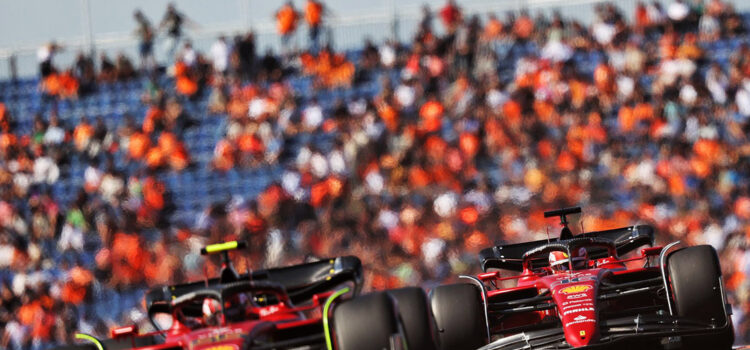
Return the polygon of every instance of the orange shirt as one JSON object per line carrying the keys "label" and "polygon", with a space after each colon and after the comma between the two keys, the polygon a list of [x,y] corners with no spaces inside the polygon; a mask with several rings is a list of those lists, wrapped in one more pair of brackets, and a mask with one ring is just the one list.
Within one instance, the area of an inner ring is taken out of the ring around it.
{"label": "orange shirt", "polygon": [[235,150],[232,144],[226,140],[220,140],[217,144],[215,149],[214,156],[214,165],[217,169],[222,170],[228,170],[234,167],[234,154]]}
{"label": "orange shirt", "polygon": [[64,97],[71,97],[77,94],[79,86],[79,84],[75,77],[71,73],[65,72],[60,77],[61,95]]}
{"label": "orange shirt", "polygon": [[157,107],[153,106],[148,109],[145,117],[142,128],[145,133],[151,133],[155,130],[155,126],[158,121],[162,119],[164,115],[164,111]]}
{"label": "orange shirt", "polygon": [[147,152],[145,158],[146,165],[150,168],[156,168],[160,167],[164,165],[165,155],[159,147],[151,147]]}
{"label": "orange shirt", "polygon": [[305,18],[309,26],[316,26],[320,24],[322,19],[322,15],[323,7],[319,2],[312,0],[308,0],[306,5],[305,14]]}
{"label": "orange shirt", "polygon": [[135,132],[130,136],[128,148],[130,157],[133,159],[140,159],[144,157],[147,151],[150,147],[150,141],[147,135],[143,133],[139,132]]}
{"label": "orange shirt", "polygon": [[441,127],[442,123],[442,119],[444,108],[440,102],[435,100],[432,100],[425,103],[420,109],[419,114],[421,118],[421,127],[422,131],[427,132],[431,132],[438,131]]}
{"label": "orange shirt", "polygon": [[94,130],[92,126],[85,122],[83,122],[75,128],[73,138],[74,136],[74,141],[75,145],[78,150],[82,150],[88,143],[90,139],[94,134]]}
{"label": "orange shirt", "polygon": [[597,88],[603,93],[608,93],[612,91],[613,85],[613,73],[611,67],[601,62],[595,69],[594,74],[594,80]]}
{"label": "orange shirt", "polygon": [[59,75],[55,73],[49,75],[45,78],[43,83],[43,87],[47,94],[54,96],[59,95],[62,90],[63,86],[62,87],[62,82]]}
{"label": "orange shirt", "polygon": [[145,204],[151,208],[159,210],[164,207],[164,199],[163,195],[165,191],[164,185],[153,177],[148,177],[144,182],[143,186],[143,190],[144,200]]}
{"label": "orange shirt", "polygon": [[636,119],[633,112],[633,108],[626,106],[622,106],[618,113],[618,122],[620,129],[620,131],[624,132],[628,132],[632,131],[636,123]]}
{"label": "orange shirt", "polygon": [[277,28],[279,33],[283,35],[289,34],[296,29],[297,14],[293,7],[289,5],[285,5],[277,12]]}
{"label": "orange shirt", "polygon": [[464,155],[469,158],[473,158],[478,152],[480,145],[479,139],[474,134],[463,132],[459,137],[459,147]]}
{"label": "orange shirt", "polygon": [[384,123],[388,130],[392,132],[396,130],[398,126],[398,113],[396,109],[392,106],[385,102],[377,104],[378,115],[382,118]]}
{"label": "orange shirt", "polygon": [[263,153],[264,149],[264,146],[261,140],[255,135],[247,133],[243,133],[239,138],[238,143],[239,150],[246,153],[251,153],[256,154]]}

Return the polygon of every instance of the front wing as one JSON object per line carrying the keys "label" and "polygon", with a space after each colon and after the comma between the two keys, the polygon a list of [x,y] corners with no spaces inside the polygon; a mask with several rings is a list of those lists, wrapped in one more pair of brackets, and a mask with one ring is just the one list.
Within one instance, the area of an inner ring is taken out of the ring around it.
{"label": "front wing", "polygon": [[[600,326],[601,337],[596,344],[578,348],[588,350],[616,348],[620,346],[630,348],[635,343],[647,343],[653,346],[660,345],[666,347],[678,344],[682,337],[702,337],[721,334],[732,331],[731,321],[722,327],[716,327],[710,324],[666,315],[653,315],[649,316],[626,317],[603,320]],[[565,340],[565,336],[562,326],[548,329],[525,332],[497,339],[478,350],[511,350],[572,349]]]}

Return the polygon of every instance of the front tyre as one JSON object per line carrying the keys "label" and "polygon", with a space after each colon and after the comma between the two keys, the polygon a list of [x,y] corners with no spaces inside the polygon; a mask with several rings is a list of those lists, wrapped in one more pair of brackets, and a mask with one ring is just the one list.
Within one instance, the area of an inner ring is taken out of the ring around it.
{"label": "front tyre", "polygon": [[710,323],[717,327],[728,326],[723,331],[714,336],[696,340],[699,344],[692,340],[684,344],[690,344],[690,349],[694,345],[698,348],[725,349],[731,349],[734,338],[731,322],[726,316],[724,296],[721,289],[721,270],[718,257],[714,248],[709,245],[700,245],[677,250],[667,256],[667,267],[677,316]]}
{"label": "front tyre", "polygon": [[416,286],[386,291],[395,299],[399,317],[403,325],[408,350],[436,350],[434,329],[429,306],[426,295],[423,289],[417,287]]}
{"label": "front tyre", "polygon": [[341,350],[387,350],[391,348],[391,341],[393,337],[399,334],[399,330],[395,306],[391,297],[386,292],[375,292],[346,301],[336,306],[333,312],[333,331],[335,335],[336,349]]}
{"label": "front tyre", "polygon": [[485,313],[481,293],[478,287],[472,284],[457,283],[457,284],[439,286],[433,289],[430,294],[431,305],[437,328],[439,350],[473,350],[487,344]]}

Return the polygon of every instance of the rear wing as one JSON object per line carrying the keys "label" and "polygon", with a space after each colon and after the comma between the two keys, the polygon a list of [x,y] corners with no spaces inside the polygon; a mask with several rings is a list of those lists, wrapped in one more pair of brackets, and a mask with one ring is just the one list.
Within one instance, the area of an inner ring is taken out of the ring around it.
{"label": "rear wing", "polygon": [[[483,271],[493,268],[515,271],[519,272],[523,271],[523,258],[526,253],[535,249],[549,244],[549,240],[540,240],[529,242],[496,246],[484,249],[479,253],[480,263]],[[584,238],[601,238],[613,241],[618,255],[624,255],[644,245],[653,246],[655,237],[653,227],[646,225],[633,226],[601,231],[594,231],[575,236],[573,239]],[[595,259],[606,257],[608,254],[607,250],[602,248],[589,249],[588,253],[590,258]],[[533,267],[535,268],[547,265],[546,259],[541,259],[538,261],[533,261]]]}
{"label": "rear wing", "polygon": [[[356,256],[345,256],[286,267],[252,271],[249,276],[246,272],[239,275],[239,281],[267,281],[281,285],[286,291],[292,303],[300,303],[309,300],[316,294],[331,290],[337,286],[346,283],[354,283],[354,295],[360,292],[363,281],[363,274],[361,261]],[[146,306],[150,314],[158,312],[169,312],[169,305],[172,300],[195,291],[220,286],[220,278],[212,278],[207,281],[202,281],[171,286],[157,287],[148,291],[145,296]]]}

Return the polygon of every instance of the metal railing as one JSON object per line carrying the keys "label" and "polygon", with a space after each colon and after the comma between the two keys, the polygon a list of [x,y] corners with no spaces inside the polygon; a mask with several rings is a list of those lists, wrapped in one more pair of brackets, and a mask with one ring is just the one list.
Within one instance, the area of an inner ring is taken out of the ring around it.
{"label": "metal railing", "polygon": [[[338,50],[361,48],[365,39],[369,38],[376,43],[381,43],[387,39],[395,38],[403,42],[412,39],[422,15],[420,6],[395,6],[390,8],[380,8],[372,9],[360,14],[340,15],[327,18],[326,27],[323,34],[323,41],[329,42]],[[527,8],[533,16],[540,11],[548,15],[553,11],[558,11],[566,18],[577,20],[588,26],[595,17],[594,11],[596,4],[611,2],[602,0],[473,0],[458,2],[466,15],[478,15],[484,19],[489,14],[496,13],[501,19],[506,11],[516,11]],[[111,58],[121,52],[127,55],[137,64],[137,38],[131,33],[92,33],[92,48],[86,47],[87,35],[67,38],[58,38],[57,42],[65,49],[55,56],[55,64],[59,67],[71,66],[78,51],[106,52]],[[0,80],[8,80],[13,69],[19,77],[34,77],[37,73],[36,51],[43,43],[20,47],[0,48]],[[188,36],[197,50],[207,52],[214,40],[220,35],[232,36],[247,33],[246,26],[240,20],[232,23],[214,24],[207,28],[191,31]],[[281,37],[276,33],[275,23],[267,21],[253,24],[252,30],[255,34],[257,51],[260,55],[269,49],[278,51],[281,47]],[[302,50],[309,46],[308,27],[301,25],[291,39],[292,46]],[[637,0],[617,0],[616,4],[628,18],[632,19]],[[166,62],[165,45],[163,38],[156,40],[155,53],[158,62]],[[741,11],[750,10],[750,2],[736,1],[735,6]],[[439,32],[443,29],[436,19],[433,27]],[[15,61],[15,67],[12,67],[11,61]],[[433,12],[440,10],[432,7]],[[669,1],[662,0],[665,4]]]}

